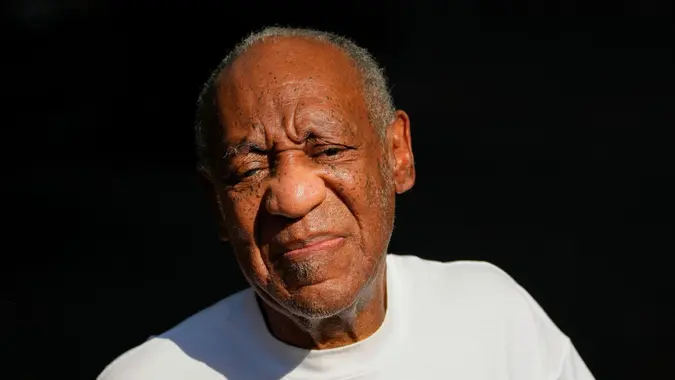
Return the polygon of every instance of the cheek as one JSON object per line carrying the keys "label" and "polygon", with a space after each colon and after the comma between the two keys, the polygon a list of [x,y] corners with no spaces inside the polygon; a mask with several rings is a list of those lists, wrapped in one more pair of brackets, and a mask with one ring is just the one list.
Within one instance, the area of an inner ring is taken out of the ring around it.
{"label": "cheek", "polygon": [[266,288],[269,283],[270,273],[257,248],[255,238],[255,225],[262,198],[264,184],[260,183],[249,187],[227,191],[228,207],[226,218],[230,219],[227,224],[230,234],[230,242],[233,246],[235,255],[244,275],[250,283],[262,288]]}
{"label": "cheek", "polygon": [[[331,167],[331,174],[334,179],[334,189],[339,197],[345,204],[351,213],[357,220],[362,229],[366,229],[363,233],[367,235],[372,233],[381,226],[386,229],[386,226],[382,225],[383,220],[390,213],[387,186],[383,177],[377,157],[368,157],[368,158],[350,165]],[[377,163],[369,166],[369,162]]]}
{"label": "cheek", "polygon": [[380,248],[385,249],[388,244],[393,226],[394,206],[394,189],[392,185],[390,176],[387,173],[387,163],[384,156],[375,155],[368,161],[375,163],[368,166],[367,175],[364,180],[363,193],[367,209],[367,222],[366,226],[370,226],[369,234],[373,244]]}
{"label": "cheek", "polygon": [[228,209],[226,213],[226,222],[229,218],[228,226],[232,228],[235,235],[230,237],[237,240],[249,242],[253,240],[254,233],[255,220],[261,206],[263,187],[262,183],[257,183],[249,186],[227,191]]}
{"label": "cheek", "polygon": [[368,181],[367,174],[361,166],[356,163],[351,163],[347,165],[330,165],[329,170],[332,186],[337,195],[353,213],[354,208],[358,208],[360,204],[364,202],[363,196],[365,195],[367,182]]}
{"label": "cheek", "polygon": [[[375,163],[367,166],[367,174],[364,180],[364,195],[373,208],[384,213],[388,212],[392,192],[391,179],[387,171],[388,163],[385,157],[372,153],[367,162]],[[382,213],[378,217],[382,218]]]}

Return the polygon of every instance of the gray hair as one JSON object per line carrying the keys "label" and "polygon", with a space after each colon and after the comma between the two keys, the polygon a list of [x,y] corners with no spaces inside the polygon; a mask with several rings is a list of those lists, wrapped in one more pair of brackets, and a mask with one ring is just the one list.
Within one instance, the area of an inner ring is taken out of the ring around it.
{"label": "gray hair", "polygon": [[351,58],[361,77],[363,94],[368,111],[370,123],[377,128],[378,134],[383,138],[387,126],[395,119],[395,109],[393,99],[388,87],[384,71],[368,51],[347,38],[333,33],[309,29],[278,27],[268,27],[260,31],[251,34],[234,47],[220,63],[205,83],[198,99],[195,123],[195,129],[199,169],[209,174],[213,164],[208,145],[209,141],[219,135],[218,128],[214,128],[218,123],[218,108],[216,100],[216,85],[218,77],[234,60],[248,50],[252,45],[267,38],[288,37],[302,37],[309,38],[327,43],[341,50]]}

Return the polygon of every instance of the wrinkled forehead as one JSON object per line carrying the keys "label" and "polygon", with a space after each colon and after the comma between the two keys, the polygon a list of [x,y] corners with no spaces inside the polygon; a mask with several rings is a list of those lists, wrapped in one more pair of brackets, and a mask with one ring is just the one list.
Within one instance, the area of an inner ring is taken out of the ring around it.
{"label": "wrinkled forehead", "polygon": [[218,103],[224,123],[228,127],[236,127],[258,123],[267,124],[266,119],[288,117],[288,113],[300,112],[295,117],[302,116],[302,112],[312,114],[328,113],[338,118],[362,119],[367,113],[359,72],[350,57],[338,48],[324,42],[300,37],[284,37],[257,42],[236,59],[220,76],[217,85]]}

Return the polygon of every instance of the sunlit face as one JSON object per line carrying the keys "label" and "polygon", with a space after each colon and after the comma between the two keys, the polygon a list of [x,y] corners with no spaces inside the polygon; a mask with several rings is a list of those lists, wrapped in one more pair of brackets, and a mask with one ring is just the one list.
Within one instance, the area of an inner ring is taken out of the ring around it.
{"label": "sunlit face", "polygon": [[281,311],[302,316],[315,317],[334,315],[352,305],[382,267],[393,226],[395,193],[407,190],[414,182],[407,115],[399,113],[384,139],[380,138],[375,127],[370,123],[357,71],[344,53],[325,43],[303,38],[280,38],[272,41],[259,42],[238,58],[218,79],[217,94],[223,141],[212,144],[220,163],[214,169],[213,183],[224,222],[222,234],[230,240],[244,275],[264,300]]}

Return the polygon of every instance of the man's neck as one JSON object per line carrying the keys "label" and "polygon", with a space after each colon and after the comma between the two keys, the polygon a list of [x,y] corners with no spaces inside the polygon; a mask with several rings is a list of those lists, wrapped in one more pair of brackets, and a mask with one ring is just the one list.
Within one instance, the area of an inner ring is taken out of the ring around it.
{"label": "man's neck", "polygon": [[292,318],[275,309],[262,300],[258,299],[258,303],[262,310],[269,330],[273,336],[287,344],[306,349],[326,349],[344,346],[361,341],[375,333],[383,323],[387,307],[386,278],[386,268],[383,268],[361,297],[350,307],[338,315],[323,319],[306,319],[297,317]]}

